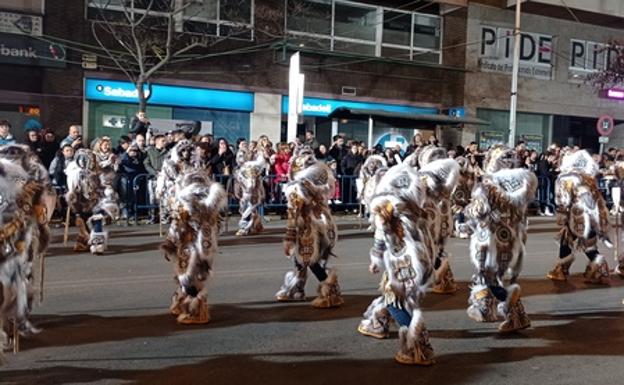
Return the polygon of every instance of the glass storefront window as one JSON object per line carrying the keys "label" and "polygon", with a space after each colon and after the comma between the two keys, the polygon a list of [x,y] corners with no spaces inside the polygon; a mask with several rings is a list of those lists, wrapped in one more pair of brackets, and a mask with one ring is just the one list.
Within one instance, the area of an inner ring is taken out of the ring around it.
{"label": "glass storefront window", "polygon": [[251,22],[252,0],[219,0],[219,8],[220,20],[222,20],[239,23],[250,24]]}
{"label": "glass storefront window", "polygon": [[192,18],[200,18],[208,20],[216,20],[218,15],[217,0],[206,0],[201,3],[190,3],[184,11],[185,17]]}
{"label": "glass storefront window", "polygon": [[[341,0],[288,0],[287,17],[287,30],[294,39],[293,44],[299,45],[301,37],[306,36],[311,39],[323,40],[322,49],[354,53],[362,55],[388,57],[401,60],[411,60],[437,64],[441,63],[441,17],[434,15],[430,15]],[[406,49],[407,54],[395,50]],[[331,43],[327,49],[326,41]],[[314,47],[319,45],[310,44]]]}
{"label": "glass storefront window", "polygon": [[384,11],[383,16],[383,35],[382,42],[392,44],[410,47],[411,45],[411,37],[412,15],[409,13],[401,13],[393,11]]}
{"label": "glass storefront window", "polygon": [[317,0],[313,1],[309,0],[302,1],[298,0],[288,0],[288,11],[287,28],[290,30],[312,34],[331,35],[332,9],[332,5],[330,0]]}
{"label": "glass storefront window", "polygon": [[238,138],[243,138],[250,139],[250,114],[247,112],[212,110],[185,108],[173,108],[173,119],[196,121],[210,121],[213,125],[213,134],[215,138],[223,137],[227,139],[229,143],[235,143]]}
{"label": "glass storefront window", "polygon": [[348,4],[344,4],[336,2],[335,7],[335,13],[334,32],[335,36],[371,41],[375,41],[376,37],[377,24],[376,19],[377,12],[376,8],[367,7]]}
{"label": "glass storefront window", "polygon": [[[541,152],[547,147],[550,130],[550,116],[543,114],[524,113],[518,112],[517,118],[516,142],[522,140],[526,142],[528,148]],[[486,109],[477,109],[477,117],[490,122],[489,126],[480,128],[477,139],[482,150],[486,150],[491,144],[502,143],[507,144],[509,137],[509,111],[505,111]]]}
{"label": "glass storefront window", "polygon": [[352,120],[342,119],[338,121],[338,134],[344,135],[346,141],[351,140],[368,142],[368,121],[364,120]]}
{"label": "glass storefront window", "polygon": [[431,17],[423,15],[415,15],[413,30],[414,32],[413,43],[415,47],[434,49],[439,49],[440,45],[440,19],[436,17]]}
{"label": "glass storefront window", "polygon": [[334,50],[337,51],[356,53],[368,55],[375,55],[375,45],[362,44],[336,40],[334,43]]}

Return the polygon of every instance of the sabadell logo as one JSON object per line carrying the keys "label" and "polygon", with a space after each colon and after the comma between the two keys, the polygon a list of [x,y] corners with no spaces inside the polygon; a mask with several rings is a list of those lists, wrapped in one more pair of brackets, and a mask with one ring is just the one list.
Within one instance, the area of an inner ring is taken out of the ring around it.
{"label": "sabadell logo", "polygon": [[[99,83],[96,87],[97,91],[104,94],[105,96],[132,99],[138,98],[138,91],[135,89],[130,90],[119,87],[104,86]],[[148,97],[150,93],[149,90],[144,90],[145,97]]]}
{"label": "sabadell logo", "polygon": [[303,106],[303,111],[312,112],[319,112],[326,113],[328,114],[332,112],[332,109],[330,104],[321,104],[315,105],[317,104],[304,103]]}

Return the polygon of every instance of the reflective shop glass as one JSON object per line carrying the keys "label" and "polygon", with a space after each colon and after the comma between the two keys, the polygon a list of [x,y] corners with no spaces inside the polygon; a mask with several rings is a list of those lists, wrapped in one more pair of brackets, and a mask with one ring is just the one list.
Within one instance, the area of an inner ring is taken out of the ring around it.
{"label": "reflective shop glass", "polygon": [[247,112],[229,111],[184,108],[173,108],[173,119],[200,121],[211,121],[213,125],[213,134],[215,138],[223,137],[227,139],[229,143],[235,143],[238,138],[243,137],[249,140],[250,134],[250,114]]}

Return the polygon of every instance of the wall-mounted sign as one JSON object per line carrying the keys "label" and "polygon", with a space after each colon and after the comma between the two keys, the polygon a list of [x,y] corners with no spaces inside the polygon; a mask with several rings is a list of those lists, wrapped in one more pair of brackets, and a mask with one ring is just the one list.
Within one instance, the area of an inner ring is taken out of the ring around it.
{"label": "wall-mounted sign", "polygon": [[[419,114],[437,114],[438,110],[433,108],[377,103],[363,102],[343,100],[312,98],[303,98],[303,116],[318,116],[325,117],[329,115],[335,110],[339,108],[367,109],[374,110],[380,110],[388,112],[393,112]],[[282,113],[287,115],[289,107],[289,100],[288,96],[282,96]]]}
{"label": "wall-mounted sign", "polygon": [[568,78],[571,80],[583,81],[586,75],[592,72],[604,70],[611,61],[616,57],[618,53],[616,49],[606,44],[576,39],[570,39],[570,52]]}
{"label": "wall-mounted sign", "polygon": [[42,36],[42,17],[40,16],[29,15],[6,12],[0,12],[0,33],[4,33],[21,34],[38,36]]}
{"label": "wall-mounted sign", "polygon": [[[479,56],[479,66],[481,71],[488,72],[511,74],[513,66],[514,34],[513,29],[487,26],[481,26],[481,42]],[[553,36],[545,34],[522,32],[520,39],[520,53],[519,76],[548,80],[553,78],[552,52],[553,48]]]}
{"label": "wall-mounted sign", "polygon": [[[159,105],[204,108],[210,108],[226,110],[246,111],[251,112],[254,108],[254,94],[249,92],[230,91],[187,87],[157,84],[152,84],[152,94],[147,104]],[[129,103],[138,103],[138,93],[134,84],[130,82],[94,79],[85,79],[85,96],[87,100],[96,100]],[[145,89],[146,95],[150,95],[146,85]]]}
{"label": "wall-mounted sign", "polygon": [[62,45],[39,40],[31,37],[20,35],[0,33],[0,63],[9,63],[14,64],[64,68],[66,65],[65,61],[66,53]]}

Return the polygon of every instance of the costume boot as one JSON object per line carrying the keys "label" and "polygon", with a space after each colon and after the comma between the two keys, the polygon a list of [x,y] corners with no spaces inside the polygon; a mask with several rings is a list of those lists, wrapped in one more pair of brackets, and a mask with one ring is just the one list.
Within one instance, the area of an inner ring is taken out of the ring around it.
{"label": "costume boot", "polygon": [[280,289],[276,294],[276,298],[278,302],[299,301],[305,301],[305,294],[304,289],[307,277],[307,273],[306,270],[297,270],[293,271],[287,272],[284,279],[284,283]]}
{"label": "costume boot", "polygon": [[520,286],[517,284],[513,284],[507,289],[508,293],[506,301],[499,304],[498,308],[499,314],[506,319],[499,326],[499,332],[504,333],[508,333],[524,329],[530,327],[530,320],[525,311],[520,299]]}
{"label": "costume boot", "polygon": [[364,318],[359,324],[357,329],[360,334],[379,339],[389,338],[389,325],[392,318],[391,317],[385,305],[383,296],[380,296],[371,303],[364,314]]}
{"label": "costume boot", "polygon": [[602,255],[598,254],[593,262],[589,262],[583,275],[585,279],[584,282],[588,284],[608,285],[610,284],[609,271],[608,265],[606,261]]}
{"label": "costume boot", "polygon": [[75,223],[78,230],[78,234],[76,238],[76,243],[73,250],[77,252],[81,252],[89,250],[89,233],[86,227],[84,220],[80,217],[76,217]]}
{"label": "costume boot", "polygon": [[400,349],[395,355],[395,360],[399,363],[407,365],[414,365],[429,366],[435,363],[433,359],[433,349],[429,341],[428,332],[423,321],[419,310],[415,310],[412,321],[409,327],[403,325],[399,331]]}
{"label": "costume boot", "polygon": [[337,281],[337,274],[332,270],[324,281],[319,284],[318,291],[318,296],[312,301],[311,305],[316,308],[327,308],[338,307],[345,303],[340,292],[340,287]]}
{"label": "costume boot", "polygon": [[208,306],[205,300],[201,299],[198,297],[187,297],[184,301],[185,311],[177,317],[177,322],[181,324],[187,324],[185,325],[196,324],[205,324],[209,322],[210,318]]}
{"label": "costume boot", "polygon": [[554,281],[564,282],[567,281],[567,277],[569,276],[569,269],[574,259],[573,253],[569,255],[560,259],[552,270],[547,274],[547,278]]}
{"label": "costume boot", "polygon": [[435,280],[434,284],[432,288],[432,292],[438,294],[451,294],[456,292],[458,288],[453,275],[448,258],[443,258],[440,267],[436,270],[435,275]]}
{"label": "costume boot", "polygon": [[474,285],[471,290],[471,293],[469,299],[469,306],[467,310],[467,313],[470,318],[478,322],[494,322],[498,320],[495,310],[495,299],[486,285]]}

